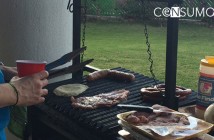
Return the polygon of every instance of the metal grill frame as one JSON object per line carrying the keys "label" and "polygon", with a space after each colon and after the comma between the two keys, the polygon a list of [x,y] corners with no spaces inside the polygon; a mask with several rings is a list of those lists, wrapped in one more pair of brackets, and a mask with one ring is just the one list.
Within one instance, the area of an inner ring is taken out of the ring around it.
{"label": "metal grill frame", "polygon": [[[67,80],[48,85],[48,88],[50,92],[46,99],[45,104],[40,105],[31,107],[31,118],[33,133],[34,140],[37,140],[37,136],[44,137],[42,132],[39,135],[39,124],[45,125],[48,129],[52,129],[61,135],[65,137],[65,140],[70,140],[75,138],[79,140],[89,140],[93,139],[104,140],[112,140],[121,139],[117,133],[121,128],[117,122],[118,120],[116,117],[117,114],[128,111],[124,109],[119,109],[115,106],[110,108],[103,108],[92,110],[83,110],[73,109],[71,105],[70,97],[58,97],[52,93],[53,89],[63,84],[73,83],[77,83],[87,84],[90,88],[80,96],[92,96],[101,93],[124,88],[130,91],[127,101],[122,102],[125,104],[148,105],[149,107],[153,103],[144,102],[140,94],[140,89],[143,87],[147,87],[153,85],[154,83],[153,79],[134,72],[128,70],[123,68],[115,68],[115,70],[126,72],[132,72],[136,77],[136,81],[129,83],[120,82],[109,79],[103,79],[90,83],[86,82],[85,77],[81,80]],[[197,93],[193,92],[192,96],[188,96],[187,100],[180,102],[180,106],[184,106],[196,103],[195,102]],[[161,80],[157,82],[162,83]],[[44,134],[50,136],[50,134]]]}

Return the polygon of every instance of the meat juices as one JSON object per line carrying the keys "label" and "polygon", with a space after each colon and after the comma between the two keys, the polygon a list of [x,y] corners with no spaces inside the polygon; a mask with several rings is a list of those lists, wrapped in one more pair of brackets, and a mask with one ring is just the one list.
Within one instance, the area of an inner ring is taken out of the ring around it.
{"label": "meat juices", "polygon": [[80,97],[75,99],[74,97],[71,97],[72,105],[74,108],[87,109],[95,109],[99,107],[110,107],[123,101],[126,100],[129,93],[129,91],[124,89],[120,90],[117,90],[106,93],[102,93],[94,96],[88,97]]}
{"label": "meat juices", "polygon": [[[142,125],[159,126],[178,126],[189,125],[190,123],[187,117],[185,116],[175,114],[171,113],[164,112],[156,113],[137,112],[136,112],[130,114],[124,119],[128,122],[135,125]],[[154,105],[153,108],[156,109],[160,109],[164,111],[172,111],[172,110],[166,107],[165,107],[158,105]]]}

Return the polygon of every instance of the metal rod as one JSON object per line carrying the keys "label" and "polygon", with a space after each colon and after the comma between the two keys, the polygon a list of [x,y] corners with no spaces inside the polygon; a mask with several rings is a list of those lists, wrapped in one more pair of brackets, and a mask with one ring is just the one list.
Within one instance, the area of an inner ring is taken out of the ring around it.
{"label": "metal rod", "polygon": [[[177,110],[178,110],[178,98],[176,97],[175,96],[176,82],[176,78],[177,60],[177,56],[178,38],[178,23],[179,19],[177,18],[173,18],[169,17],[167,23],[167,35],[166,54],[166,64],[165,83],[165,87],[166,89],[165,94],[165,98],[164,105],[172,109]],[[168,7],[171,8],[175,3],[175,1],[173,0],[168,0]]]}
{"label": "metal rod", "polygon": [[[81,0],[73,0],[73,51],[78,49],[80,48],[81,32]],[[72,78],[75,78],[82,77],[83,73],[82,71],[78,71],[78,72],[73,73]],[[76,57],[73,61],[73,65],[81,63],[80,62],[80,56]]]}

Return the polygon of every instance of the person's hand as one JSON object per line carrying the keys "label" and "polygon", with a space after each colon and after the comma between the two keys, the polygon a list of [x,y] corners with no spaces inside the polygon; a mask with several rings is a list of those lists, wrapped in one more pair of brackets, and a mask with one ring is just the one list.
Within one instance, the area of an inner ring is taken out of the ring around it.
{"label": "person's hand", "polygon": [[[46,89],[44,89],[42,88],[48,84],[48,80],[47,79],[48,75],[49,75],[47,71],[43,71],[38,73],[37,73],[30,76],[22,77],[23,78],[18,78],[17,76],[12,78],[10,82],[10,83],[14,85],[18,92],[18,101],[17,105],[20,106],[27,106],[41,103],[45,101],[45,100],[44,96],[48,94],[48,90]],[[15,100],[14,103],[16,100],[15,98]]]}
{"label": "person's hand", "polygon": [[3,71],[5,81],[10,81],[12,77],[17,76],[18,72],[17,74],[17,68],[15,67],[10,67],[2,65],[1,67],[2,73]]}

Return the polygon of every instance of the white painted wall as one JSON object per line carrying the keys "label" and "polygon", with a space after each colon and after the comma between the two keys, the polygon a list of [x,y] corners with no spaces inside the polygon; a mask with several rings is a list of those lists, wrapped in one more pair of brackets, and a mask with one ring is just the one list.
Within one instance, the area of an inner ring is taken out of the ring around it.
{"label": "white painted wall", "polygon": [[[72,51],[73,20],[73,16],[67,9],[68,0],[0,0],[0,60],[6,64],[10,66],[15,66],[15,60],[20,59],[29,59],[45,61],[50,62],[60,57],[64,54]],[[12,138],[10,134],[8,134],[8,140],[15,140],[16,138]]]}
{"label": "white painted wall", "polygon": [[67,9],[68,0],[0,0],[0,60],[4,62],[9,65],[14,66],[16,59],[24,59],[45,60],[48,62],[52,61],[58,58],[64,54],[72,51],[72,30],[73,16]]}

